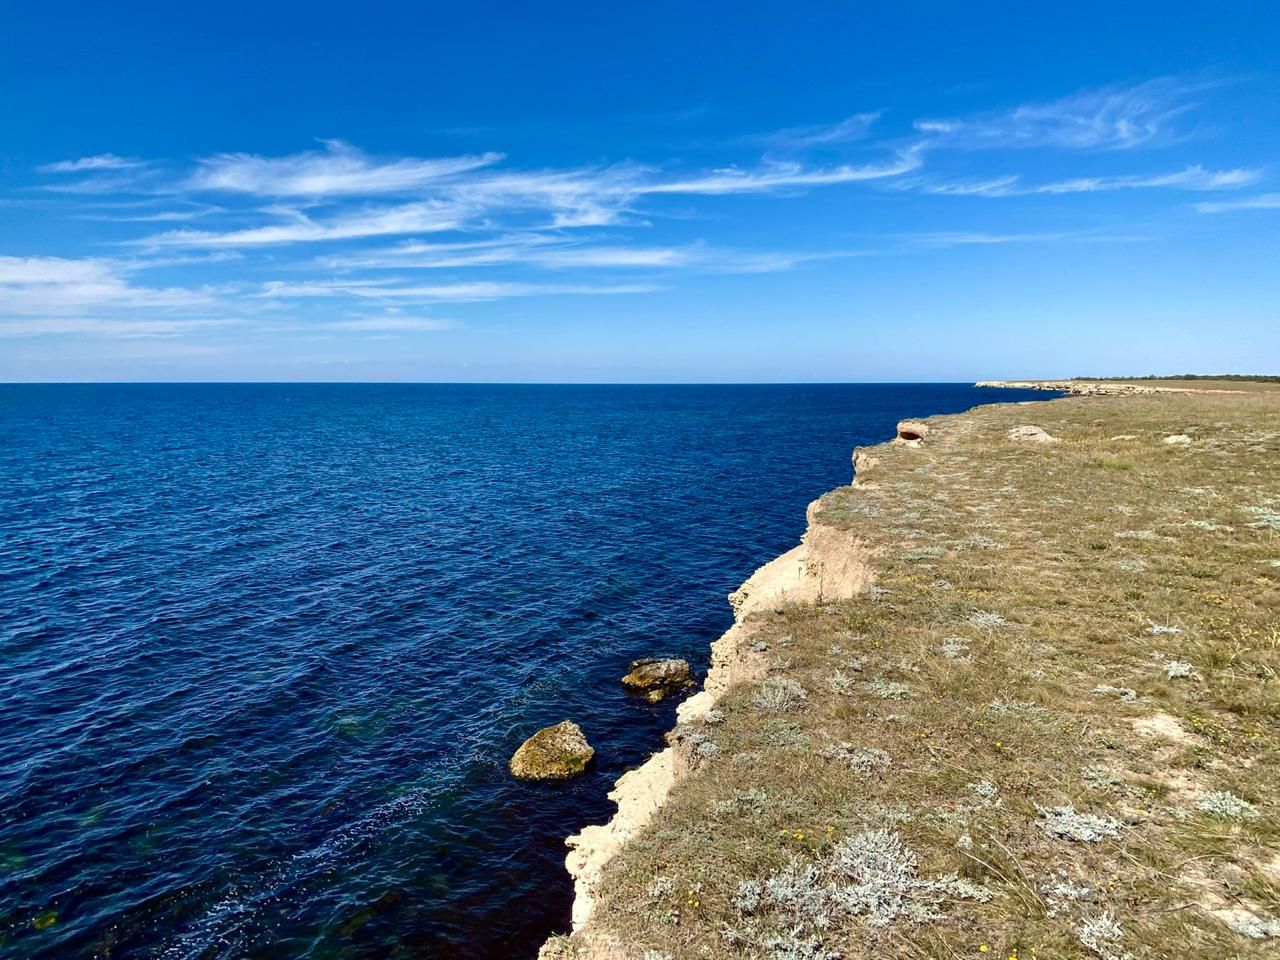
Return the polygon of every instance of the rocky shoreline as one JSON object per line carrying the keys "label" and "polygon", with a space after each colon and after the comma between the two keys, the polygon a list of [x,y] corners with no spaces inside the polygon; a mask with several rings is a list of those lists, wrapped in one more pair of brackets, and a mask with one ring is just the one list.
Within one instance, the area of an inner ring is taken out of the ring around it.
{"label": "rocky shoreline", "polygon": [[[667,734],[668,745],[637,768],[621,776],[608,796],[619,807],[613,817],[603,825],[591,825],[567,839],[566,868],[574,880],[572,931],[597,959],[620,956],[615,945],[594,936],[588,927],[596,902],[597,888],[605,868],[626,842],[646,827],[678,781],[690,771],[690,745],[683,733],[691,723],[704,720],[730,686],[758,680],[769,672],[764,653],[752,649],[750,615],[784,603],[807,603],[846,599],[870,589],[872,580],[868,549],[855,538],[822,522],[820,501],[813,501],[806,511],[807,527],[800,544],[760,567],[727,598],[734,612],[734,625],[711,645],[711,662],[701,690],[679,705],[677,712],[678,727]],[[858,472],[877,461],[861,448],[853,454],[854,477],[851,486],[859,486]],[[560,957],[558,944],[550,940],[538,955],[544,960]],[[915,439],[903,440],[903,431],[915,422],[900,424],[896,442],[918,443]]]}

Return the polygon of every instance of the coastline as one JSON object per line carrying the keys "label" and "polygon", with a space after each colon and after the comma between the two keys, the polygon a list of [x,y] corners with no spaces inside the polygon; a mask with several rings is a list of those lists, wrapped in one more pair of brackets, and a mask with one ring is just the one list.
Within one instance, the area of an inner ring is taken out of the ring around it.
{"label": "coastline", "polygon": [[[749,646],[754,630],[748,618],[772,605],[848,599],[872,586],[872,574],[865,546],[821,524],[819,499],[807,507],[807,527],[799,545],[759,567],[740,587],[727,596],[734,613],[734,624],[711,645],[710,665],[701,689],[677,706],[677,727],[666,734],[668,745],[636,768],[622,775],[607,796],[617,804],[617,811],[605,824],[588,826],[565,840],[570,850],[565,865],[575,885],[571,932],[582,933],[594,912],[597,888],[605,868],[626,842],[646,827],[676,784],[690,771],[689,745],[680,732],[686,725],[703,720],[730,687],[762,678],[767,674],[766,657]],[[855,470],[862,452],[854,451]],[[544,948],[541,957],[554,956]],[[857,486],[857,472],[850,486]]]}
{"label": "coastline", "polygon": [[[755,632],[749,618],[773,606],[847,600],[873,587],[872,551],[863,541],[821,521],[822,496],[806,507],[806,527],[798,545],[758,567],[727,599],[734,613],[734,624],[711,645],[710,664],[701,688],[677,706],[677,726],[664,735],[668,745],[622,776],[607,795],[618,807],[613,816],[603,824],[589,825],[567,839],[566,870],[575,882],[570,935],[581,939],[572,955],[608,960],[627,956],[617,945],[592,933],[588,927],[596,906],[597,888],[608,865],[627,843],[649,824],[679,781],[691,771],[690,746],[681,730],[704,719],[731,687],[759,680],[768,674],[767,658],[748,644]],[[854,448],[851,458],[853,476],[847,489],[864,489],[870,482],[865,474],[880,462],[875,450],[890,445],[919,446],[911,430],[924,429],[919,420],[900,421],[895,437],[873,446]],[[561,937],[552,936],[539,952],[539,960],[555,960],[563,955]],[[1015,387],[1024,385],[992,381],[974,386]]]}
{"label": "coastline", "polygon": [[[1115,433],[1107,440],[1073,440],[1044,433],[1045,443],[1018,443],[1017,424],[1049,422],[1048,409],[1058,409],[1057,421],[1077,422],[1074,415],[1087,410],[1095,432],[1102,423],[1114,429],[1126,421],[1129,406],[1160,424],[1150,441],[1165,451],[1191,448],[1192,438],[1173,432],[1180,418],[1219,409],[1233,400],[1216,395],[1237,391],[1191,387],[1171,388],[1124,383],[1057,381],[983,381],[979,387],[1019,387],[1066,393],[1070,396],[1043,401],[982,405],[960,414],[902,423],[896,439],[854,451],[854,482],[812,502],[807,511],[807,529],[798,546],[760,567],[729,598],[736,620],[712,646],[711,665],[702,688],[677,708],[678,726],[667,734],[667,746],[618,780],[609,796],[619,808],[605,824],[588,826],[567,841],[570,851],[566,863],[575,885],[572,935],[550,937],[539,955],[542,960],[573,957],[588,960],[622,960],[639,956],[635,939],[617,931],[618,903],[611,904],[609,920],[601,922],[600,900],[607,890],[606,875],[627,845],[643,837],[684,781],[707,766],[695,753],[710,728],[708,716],[735,688],[760,687],[774,671],[760,641],[788,611],[822,611],[848,602],[865,603],[891,591],[878,587],[879,556],[885,549],[885,521],[878,519],[883,501],[904,490],[912,497],[948,502],[950,497],[894,473],[909,464],[918,477],[923,458],[932,463],[951,446],[1052,463],[1051,457],[1083,444],[1142,442],[1140,435]],[[1161,738],[1187,743],[1186,723],[1163,709],[1129,722],[1152,751],[1168,760]],[[1256,901],[1234,906],[1219,898],[1203,896],[1204,914],[1218,924],[1265,923],[1266,912]],[[1177,790],[1205,792],[1208,778],[1179,774]],[[970,539],[984,550],[990,537],[975,533]],[[909,551],[932,560],[934,546]],[[1241,402],[1275,399],[1240,393]],[[1160,404],[1198,404],[1188,411]],[[1273,407],[1259,406],[1266,418],[1274,415]],[[897,509],[915,512],[898,498]],[[1004,617],[991,614],[992,623],[1006,623]],[[877,503],[858,503],[869,494]],[[1218,527],[1205,520],[1204,530]],[[990,638],[990,626],[979,631]]]}

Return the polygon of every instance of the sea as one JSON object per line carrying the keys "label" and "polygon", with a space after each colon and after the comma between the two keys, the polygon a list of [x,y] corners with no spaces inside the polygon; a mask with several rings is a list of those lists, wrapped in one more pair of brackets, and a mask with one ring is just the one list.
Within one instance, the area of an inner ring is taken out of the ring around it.
{"label": "sea", "polygon": [[[675,708],[630,697],[618,683],[633,657],[679,655],[704,672],[710,643],[732,623],[726,596],[760,565],[799,541],[809,501],[852,478],[851,450],[891,438],[897,419],[1045,395],[951,384],[652,386],[277,384],[0,385],[0,954],[5,960],[532,959],[547,935],[567,929],[573,888],[563,866],[566,835],[609,818],[612,782],[661,746]],[[580,724],[598,753],[589,773],[562,785],[515,782],[506,769],[511,753],[537,728],[569,718]]]}

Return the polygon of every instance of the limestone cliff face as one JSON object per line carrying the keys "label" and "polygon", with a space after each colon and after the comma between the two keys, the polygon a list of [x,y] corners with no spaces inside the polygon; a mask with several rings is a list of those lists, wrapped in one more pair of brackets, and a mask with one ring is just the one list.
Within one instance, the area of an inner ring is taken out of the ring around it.
{"label": "limestone cliff face", "polygon": [[737,619],[741,620],[760,610],[786,603],[802,604],[849,597],[869,587],[870,574],[860,544],[846,531],[837,530],[822,523],[818,501],[814,501],[807,509],[807,530],[800,545],[761,567],[728,598]]}
{"label": "limestone cliff face", "polygon": [[[867,549],[852,533],[823,524],[818,500],[807,508],[807,530],[798,546],[761,567],[729,597],[736,623],[711,646],[711,664],[702,689],[679,706],[677,716],[681,725],[702,718],[731,686],[761,678],[766,674],[766,660],[746,643],[754,631],[751,615],[784,604],[806,604],[848,598],[871,587],[871,573]],[[608,796],[617,803],[618,811],[606,824],[589,826],[567,840],[570,851],[565,864],[576,885],[572,919],[574,933],[582,934],[589,957],[604,958],[623,955],[602,936],[593,935],[589,927],[600,879],[607,864],[630,838],[645,827],[687,770],[679,745],[666,747],[636,769],[621,776]],[[865,469],[870,463],[855,456],[855,465]]]}

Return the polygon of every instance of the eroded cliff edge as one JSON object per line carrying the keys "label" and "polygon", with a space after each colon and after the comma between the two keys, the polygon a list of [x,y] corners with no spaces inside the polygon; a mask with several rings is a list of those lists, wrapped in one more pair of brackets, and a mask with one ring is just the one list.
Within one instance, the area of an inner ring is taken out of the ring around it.
{"label": "eroded cliff edge", "polygon": [[[712,644],[710,666],[701,690],[679,705],[677,715],[680,725],[702,720],[731,686],[762,678],[767,672],[765,656],[751,649],[751,615],[771,605],[810,603],[848,598],[871,586],[871,571],[867,549],[858,539],[822,523],[820,500],[807,509],[807,527],[800,544],[756,570],[728,599],[734,611],[735,624]],[[565,864],[574,881],[573,931],[582,931],[591,919],[604,869],[626,842],[647,825],[679,779],[688,771],[687,745],[680,743],[677,730],[668,738],[676,741],[618,780],[609,795],[619,808],[606,824],[589,826],[566,841],[570,851]]]}

